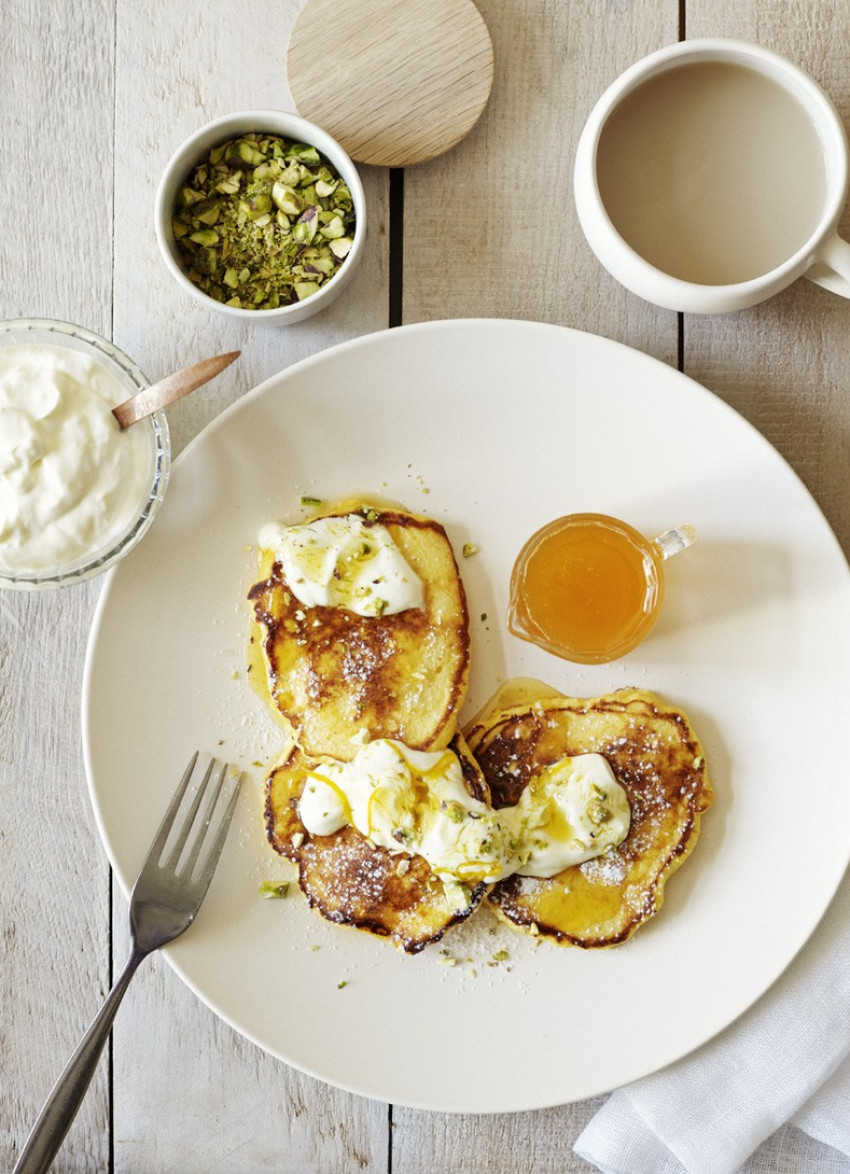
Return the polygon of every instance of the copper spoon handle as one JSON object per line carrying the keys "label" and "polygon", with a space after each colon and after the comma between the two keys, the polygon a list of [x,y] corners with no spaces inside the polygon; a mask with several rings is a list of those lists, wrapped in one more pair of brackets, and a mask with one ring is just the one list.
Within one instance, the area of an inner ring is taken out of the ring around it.
{"label": "copper spoon handle", "polygon": [[112,410],[122,430],[155,411],[166,407],[215,377],[242,353],[238,350],[206,359],[171,375],[144,389]]}

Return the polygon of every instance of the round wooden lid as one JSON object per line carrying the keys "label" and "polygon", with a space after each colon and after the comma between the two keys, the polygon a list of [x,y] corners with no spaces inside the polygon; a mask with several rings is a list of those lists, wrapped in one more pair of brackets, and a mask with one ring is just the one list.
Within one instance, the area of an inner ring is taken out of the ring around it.
{"label": "round wooden lid", "polygon": [[389,167],[402,167],[432,159],[453,147],[472,129],[486,106],[493,80],[493,48],[487,28],[472,0],[309,0],[296,21],[288,44],[287,69],[290,90],[299,115],[316,123],[336,138],[355,161]]}

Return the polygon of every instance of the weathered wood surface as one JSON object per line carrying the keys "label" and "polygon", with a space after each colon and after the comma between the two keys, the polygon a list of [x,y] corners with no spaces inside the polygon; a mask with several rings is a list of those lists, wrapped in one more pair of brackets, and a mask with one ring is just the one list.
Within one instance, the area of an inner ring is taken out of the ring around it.
{"label": "weathered wood surface", "polygon": [[[114,338],[154,379],[208,354],[243,348],[235,371],[169,411],[176,453],[228,403],[274,372],[313,352],[390,323],[389,178],[383,170],[364,168],[372,228],[367,256],[348,294],[323,314],[289,329],[235,326],[184,298],[159,261],[151,223],[154,188],[166,159],[190,130],[227,110],[292,106],[285,79],[285,53],[299,0],[185,3],[79,0],[73,5],[6,0],[0,11],[0,317],[51,316],[75,321]],[[802,282],[762,307],[734,316],[680,319],[631,297],[601,270],[581,236],[572,201],[571,166],[578,133],[597,95],[632,60],[681,36],[679,0],[587,4],[582,0],[479,0],[495,49],[496,71],[490,105],[470,136],[446,156],[407,171],[404,181],[403,320],[471,316],[519,317],[561,323],[622,340],[684,369],[718,393],[764,432],[802,476],[850,552],[850,304]],[[570,1148],[599,1101],[500,1118],[433,1115],[377,1104],[330,1088],[278,1064],[216,1019],[156,958],[138,976],[118,1018],[112,1046],[54,1167],[59,1171],[296,1172],[357,1171],[559,1174],[589,1170]],[[80,743],[79,705],[84,648],[99,587],[92,583],[54,595],[0,594],[0,1066],[0,1168],[8,1170],[45,1095],[128,950],[124,900],[113,888],[86,794]],[[797,60],[828,88],[845,119],[850,119],[850,84],[844,55],[850,34],[850,0],[814,6],[803,0],[686,0],[683,31],[690,37],[721,34],[759,40]],[[781,1134],[752,1161],[751,1172],[783,1169]]]}

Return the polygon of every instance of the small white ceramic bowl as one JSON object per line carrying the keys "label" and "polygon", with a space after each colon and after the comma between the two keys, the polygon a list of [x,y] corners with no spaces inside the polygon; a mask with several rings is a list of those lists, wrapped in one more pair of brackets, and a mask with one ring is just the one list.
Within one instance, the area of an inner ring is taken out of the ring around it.
{"label": "small white ceramic bowl", "polygon": [[[145,440],[141,450],[147,454],[146,467],[137,502],[118,530],[110,526],[111,536],[60,563],[35,569],[9,569],[9,559],[0,562],[0,588],[23,590],[49,589],[67,586],[102,574],[132,550],[147,532],[163,500],[170,473],[170,438],[166,416],[160,411],[134,424],[131,430]],[[73,324],[47,319],[23,319],[0,323],[0,352],[10,347],[51,346],[82,353],[107,371],[122,388],[122,398],[129,398],[149,386],[149,382],[136,365],[112,343],[92,332]]]}
{"label": "small white ceramic bowl", "polygon": [[[187,139],[172,156],[161,179],[155,202],[155,226],[158,243],[167,267],[182,288],[206,308],[237,318],[275,324],[288,324],[300,321],[326,308],[340,295],[349,283],[362,256],[366,231],[366,201],[361,181],[352,161],[340,145],[321,128],[294,114],[267,109],[230,114],[208,123]],[[252,309],[229,306],[206,294],[186,275],[173,234],[172,217],[178,192],[195,166],[217,145],[251,132],[264,132],[315,147],[335,169],[351,191],[355,217],[355,228],[352,247],[335,274],[315,293],[298,302],[272,309]]]}

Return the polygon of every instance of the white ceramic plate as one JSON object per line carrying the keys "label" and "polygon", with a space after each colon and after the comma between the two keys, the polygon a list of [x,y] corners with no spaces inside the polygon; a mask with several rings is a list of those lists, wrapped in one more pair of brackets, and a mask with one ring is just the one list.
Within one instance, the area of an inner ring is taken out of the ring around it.
{"label": "white ceramic plate", "polygon": [[[331,499],[372,491],[443,521],[458,553],[467,541],[480,549],[460,562],[471,606],[473,662],[468,714],[508,675],[536,675],[569,694],[589,696],[629,684],[654,689],[688,711],[705,745],[717,796],[694,855],[670,885],[664,911],[622,948],[595,953],[536,944],[481,912],[438,945],[411,959],[367,935],[327,924],[309,910],[295,885],[283,902],[258,899],[259,881],[289,874],[263,842],[260,768],[240,803],[239,821],[197,923],[167,954],[180,975],[218,1014],[269,1052],[327,1081],[378,1099],[435,1110],[496,1112],[541,1107],[589,1097],[662,1067],[714,1036],[767,990],[813,932],[844,871],[850,849],[850,786],[833,746],[850,710],[850,576],[837,542],[807,491],[768,443],[720,400],[669,367],[610,341],[547,325],[491,320],[423,324],[367,336],[301,362],[253,391],[208,427],[180,458],[157,526],[106,582],[89,646],[84,701],[85,751],[93,805],[110,859],[125,890],[132,881],[172,788],[193,748],[220,752],[249,767],[274,753],[276,729],[246,682],[244,666],[255,536],[266,519],[302,517],[301,494]],[[696,524],[699,543],[669,564],[667,602],[656,631],[640,649],[612,666],[574,667],[508,635],[503,623],[511,562],[527,537],[552,517],[581,509],[614,513],[650,535],[685,520]],[[441,945],[458,961],[447,967]]]}

